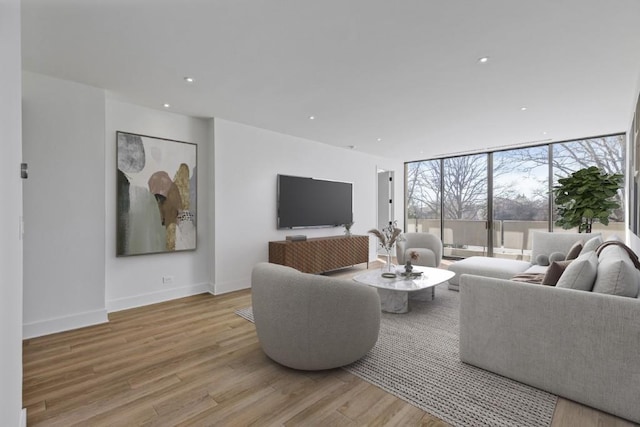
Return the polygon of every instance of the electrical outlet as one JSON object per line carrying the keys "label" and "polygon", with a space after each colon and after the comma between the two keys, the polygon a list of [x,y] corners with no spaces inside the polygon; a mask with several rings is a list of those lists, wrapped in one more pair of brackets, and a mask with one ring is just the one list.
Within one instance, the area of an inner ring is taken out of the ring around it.
{"label": "electrical outlet", "polygon": [[165,284],[172,284],[174,280],[174,277],[172,276],[163,276],[162,279],[162,283]]}

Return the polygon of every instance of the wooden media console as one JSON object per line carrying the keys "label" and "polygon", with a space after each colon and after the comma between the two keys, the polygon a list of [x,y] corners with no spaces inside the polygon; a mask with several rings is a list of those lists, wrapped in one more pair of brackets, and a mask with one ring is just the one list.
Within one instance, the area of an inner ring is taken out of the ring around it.
{"label": "wooden media console", "polygon": [[351,266],[362,263],[368,263],[369,251],[369,236],[354,235],[350,236],[337,236],[318,238],[313,238],[302,241],[269,241],[269,262],[292,267],[302,272],[316,274]]}

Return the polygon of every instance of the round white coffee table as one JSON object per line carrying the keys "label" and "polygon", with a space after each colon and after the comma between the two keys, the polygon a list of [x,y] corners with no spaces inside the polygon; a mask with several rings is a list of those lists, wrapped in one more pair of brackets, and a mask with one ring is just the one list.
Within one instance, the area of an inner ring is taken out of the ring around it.
{"label": "round white coffee table", "polygon": [[413,265],[413,272],[422,272],[422,275],[414,278],[408,278],[400,275],[399,272],[404,270],[400,267],[397,277],[393,278],[388,278],[382,277],[382,271],[379,269],[368,271],[364,273],[356,275],[352,280],[377,288],[381,301],[381,307],[382,311],[392,313],[407,313],[409,310],[409,295],[414,300],[429,300],[435,297],[435,286],[445,282],[455,276],[455,273],[447,270],[435,268],[419,266]]}

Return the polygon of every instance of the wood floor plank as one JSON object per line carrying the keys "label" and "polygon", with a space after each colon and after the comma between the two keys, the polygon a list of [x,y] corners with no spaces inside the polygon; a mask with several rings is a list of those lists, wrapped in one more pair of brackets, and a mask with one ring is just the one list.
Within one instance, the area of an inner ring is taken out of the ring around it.
{"label": "wood floor plank", "polygon": [[559,398],[554,414],[554,418],[551,427],[600,427],[604,426],[611,427],[630,427],[638,425],[631,422],[580,404],[563,398]]}
{"label": "wood floor plank", "polygon": [[340,407],[339,412],[352,420],[356,420],[361,418],[368,414],[371,409],[379,405],[383,398],[389,395],[388,393],[373,385],[369,384],[364,390],[346,402]]}
{"label": "wood floor plank", "polygon": [[[23,404],[28,410],[28,426],[73,425],[173,426],[249,425],[264,426],[280,425],[297,426],[422,426],[443,427],[447,424],[369,383],[341,369],[316,372],[302,372],[283,367],[270,360],[261,350],[253,324],[234,314],[234,310],[251,305],[251,293],[247,290],[218,296],[203,294],[109,314],[109,323],[27,340],[23,344]],[[579,426],[628,427],[634,424],[561,398],[553,420],[553,427]],[[349,277],[366,269],[366,264],[334,273],[340,277]]]}
{"label": "wood floor plank", "polygon": [[276,391],[269,387],[259,387],[254,389],[245,389],[239,394],[208,410],[204,411],[180,424],[180,426],[201,426],[224,425],[234,425],[235,421],[235,417],[250,410],[255,403],[265,398]]}
{"label": "wood floor plank", "polygon": [[340,413],[340,418],[349,419],[338,411],[345,403],[369,387],[371,385],[354,376],[352,381],[346,382],[340,387],[331,392],[320,395],[316,395],[314,400],[303,407],[297,408],[296,413],[286,414],[282,414],[287,416],[293,415],[285,421],[284,425],[291,426],[300,425],[308,422],[313,424],[328,417],[333,418],[332,413]]}
{"label": "wood floor plank", "polygon": [[[258,411],[258,416],[253,418],[260,425],[283,425],[296,415],[299,411],[318,400],[320,396],[334,392],[340,389],[344,386],[343,382],[331,376],[326,376],[322,378],[312,379],[308,377],[300,376],[297,382],[288,384],[286,387],[281,387],[276,390],[278,394],[285,397],[281,404],[269,411]],[[252,407],[252,412],[256,409]],[[309,422],[308,418],[305,422]]]}

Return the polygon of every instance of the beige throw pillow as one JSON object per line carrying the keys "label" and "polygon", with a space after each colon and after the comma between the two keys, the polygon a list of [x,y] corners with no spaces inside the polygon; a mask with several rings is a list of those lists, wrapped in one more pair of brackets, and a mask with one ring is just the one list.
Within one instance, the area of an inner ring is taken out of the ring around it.
{"label": "beige throw pillow", "polygon": [[595,251],[598,247],[603,241],[603,240],[600,235],[598,235],[590,239],[585,242],[582,249],[580,253],[580,255],[591,251]]}
{"label": "beige throw pillow", "polygon": [[571,262],[559,279],[555,287],[564,288],[568,288],[587,291],[591,291],[594,285],[597,273],[598,263],[598,258],[595,252],[591,251],[580,256]]}
{"label": "beige throw pillow", "polygon": [[635,267],[628,254],[622,247],[613,245],[605,247],[600,253],[597,273],[597,277],[593,288],[593,292],[630,297],[637,297],[640,286],[640,272]]}

